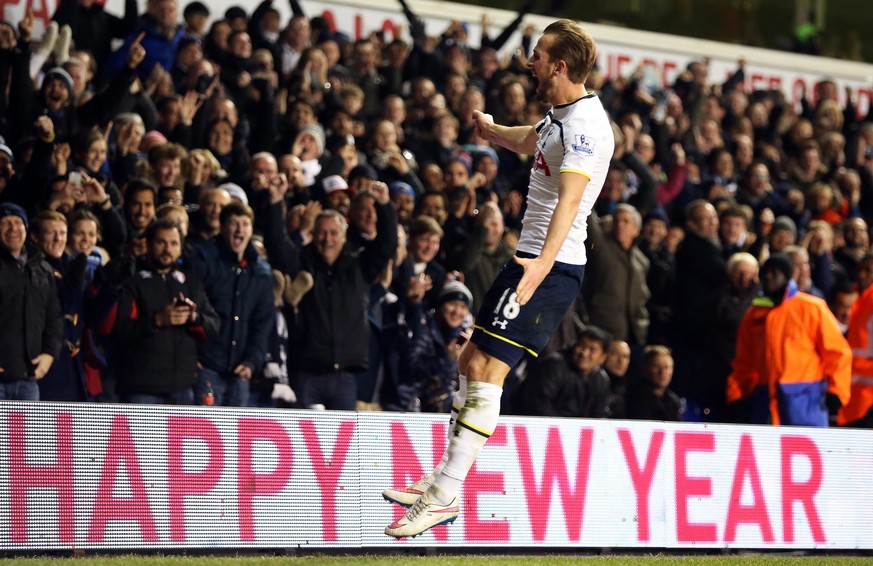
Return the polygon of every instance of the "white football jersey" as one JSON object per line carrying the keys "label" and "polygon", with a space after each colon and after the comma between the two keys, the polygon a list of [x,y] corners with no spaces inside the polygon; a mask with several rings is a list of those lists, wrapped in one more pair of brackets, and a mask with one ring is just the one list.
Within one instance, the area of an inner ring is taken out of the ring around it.
{"label": "white football jersey", "polygon": [[555,261],[582,266],[587,260],[584,242],[587,236],[587,219],[602,189],[614,149],[614,139],[608,116],[596,94],[592,93],[571,103],[554,106],[536,126],[538,137],[536,152],[532,166],[526,211],[523,220],[523,226],[517,250],[539,256],[542,250],[550,221],[558,201],[560,173],[575,173],[583,175],[589,179],[572,226]]}

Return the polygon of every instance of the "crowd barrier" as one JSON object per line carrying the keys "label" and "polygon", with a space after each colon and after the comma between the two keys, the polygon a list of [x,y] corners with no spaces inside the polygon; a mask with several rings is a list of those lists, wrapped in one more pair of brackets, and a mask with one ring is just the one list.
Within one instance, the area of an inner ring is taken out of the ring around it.
{"label": "crowd barrier", "polygon": [[0,407],[0,502],[0,551],[100,549],[270,549],[454,547],[584,547],[800,549],[873,549],[873,475],[873,433],[865,431],[621,421],[503,417],[463,487],[460,519],[414,539],[394,540],[382,532],[403,510],[381,499],[382,488],[407,485],[437,464],[446,443],[447,415],[17,402],[1,402]]}

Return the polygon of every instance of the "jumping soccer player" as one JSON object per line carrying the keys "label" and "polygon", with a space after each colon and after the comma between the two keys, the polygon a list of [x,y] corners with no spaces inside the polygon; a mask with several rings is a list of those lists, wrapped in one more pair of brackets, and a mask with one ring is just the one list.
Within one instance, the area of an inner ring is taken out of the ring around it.
{"label": "jumping soccer player", "polygon": [[586,259],[587,218],[603,186],[615,144],[609,120],[597,95],[586,91],[584,83],[595,62],[596,45],[588,32],[572,20],[559,20],[546,27],[527,65],[537,81],[536,98],[553,106],[544,119],[535,126],[508,127],[495,124],[491,115],[475,112],[477,131],[483,138],[520,154],[534,154],[527,208],[515,258],[504,266],[484,299],[470,343],[460,358],[460,390],[455,394],[447,450],[436,470],[405,489],[383,491],[385,499],[410,508],[404,516],[384,529],[387,535],[399,538],[418,535],[436,525],[453,522],[459,513],[458,494],[468,471],[497,425],[504,378],[526,353],[538,355],[580,291]]}

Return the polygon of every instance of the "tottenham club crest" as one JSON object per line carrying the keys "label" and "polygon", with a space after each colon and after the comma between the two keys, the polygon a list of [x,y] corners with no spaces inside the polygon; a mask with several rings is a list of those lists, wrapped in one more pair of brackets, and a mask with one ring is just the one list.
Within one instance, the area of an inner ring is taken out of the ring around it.
{"label": "tottenham club crest", "polygon": [[587,155],[594,155],[595,139],[588,138],[584,135],[575,135],[575,142],[572,147],[574,151]]}

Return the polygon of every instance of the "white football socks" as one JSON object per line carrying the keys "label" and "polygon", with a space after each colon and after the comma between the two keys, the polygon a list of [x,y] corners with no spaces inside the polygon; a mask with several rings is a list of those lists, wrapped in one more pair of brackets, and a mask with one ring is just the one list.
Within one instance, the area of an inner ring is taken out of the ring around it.
{"label": "white football socks", "polygon": [[455,393],[453,400],[447,434],[447,441],[446,448],[440,462],[433,471],[428,475],[425,478],[428,483],[433,483],[434,479],[441,473],[448,459],[448,445],[451,440],[456,423],[457,417],[466,400],[467,392],[467,378],[463,374],[459,374],[459,389]]}
{"label": "white football socks", "polygon": [[502,389],[499,385],[483,382],[469,382],[465,403],[458,416],[454,432],[450,437],[441,471],[434,480],[429,490],[429,495],[442,505],[448,505],[455,499],[466,476],[488,439],[493,433],[499,417]]}

